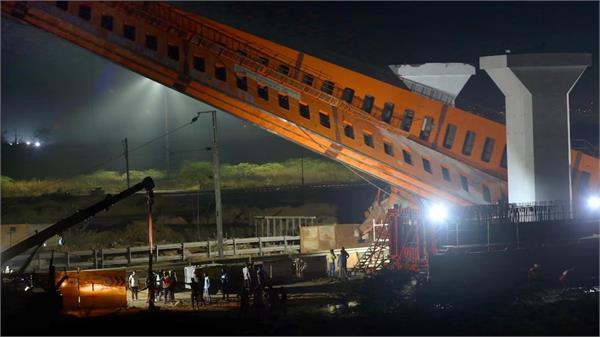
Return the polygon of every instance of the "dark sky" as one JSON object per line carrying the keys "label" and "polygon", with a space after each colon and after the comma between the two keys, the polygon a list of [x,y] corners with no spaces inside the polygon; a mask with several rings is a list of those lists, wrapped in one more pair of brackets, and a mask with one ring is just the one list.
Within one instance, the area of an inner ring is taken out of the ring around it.
{"label": "dark sky", "polygon": [[[438,62],[464,62],[478,66],[478,56],[500,54],[509,49],[514,53],[545,52],[592,52],[594,65],[586,71],[571,94],[572,127],[574,135],[593,141],[598,139],[598,2],[493,2],[479,3],[341,2],[283,3],[185,2],[173,4],[227,24],[362,71],[387,71],[386,64]],[[12,137],[14,128],[23,139],[31,138],[35,129],[50,128],[51,146],[22,158],[3,145],[2,171],[8,175],[75,175],[120,152],[120,139],[128,136],[131,148],[162,133],[164,129],[162,88],[129,71],[38,29],[2,18],[2,130]],[[232,162],[297,157],[300,151],[298,147],[225,114],[219,116],[224,161]],[[191,151],[210,144],[208,121],[206,117],[201,123],[187,128],[171,136],[171,150],[181,152],[173,156],[175,164],[184,159],[209,159],[209,152]],[[475,103],[496,110],[503,110],[503,97],[486,74],[479,71],[466,86],[457,103],[465,108]],[[174,127],[189,120],[195,111],[209,109],[206,105],[169,90],[168,95],[169,124]],[[132,156],[132,168],[143,168],[162,165],[164,143],[160,141]],[[117,160],[104,168],[120,169],[122,164]],[[587,113],[575,113],[576,109],[592,111]],[[44,166],[43,174],[38,168]]]}

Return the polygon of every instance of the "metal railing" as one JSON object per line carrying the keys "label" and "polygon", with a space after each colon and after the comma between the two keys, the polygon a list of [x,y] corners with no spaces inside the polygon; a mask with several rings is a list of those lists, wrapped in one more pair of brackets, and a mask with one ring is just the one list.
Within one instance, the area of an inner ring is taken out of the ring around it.
{"label": "metal railing", "polygon": [[255,231],[255,235],[262,237],[283,236],[281,235],[294,236],[299,235],[301,226],[314,226],[317,222],[317,216],[254,216]]}
{"label": "metal railing", "polygon": [[436,243],[443,250],[460,248],[470,250],[501,250],[511,246],[517,248],[527,245],[546,245],[563,241],[576,241],[597,232],[598,227],[589,225],[600,223],[600,213],[589,210],[584,207],[576,207],[565,201],[542,202],[484,205],[459,207],[449,210],[450,215],[447,220],[435,224],[428,220],[426,211],[419,209],[404,209],[399,211],[399,220],[401,224],[423,224],[434,229]]}
{"label": "metal railing", "polygon": [[432,99],[437,100],[448,105],[454,105],[454,96],[441,90],[416,82],[406,78],[400,78],[412,92],[428,97]]}
{"label": "metal railing", "polygon": [[[58,270],[63,268],[72,269],[78,268],[87,269],[93,269],[144,264],[148,262],[149,245],[132,247],[60,252],[40,251],[31,262],[33,269],[44,270],[48,268],[52,254],[54,254],[54,264]],[[298,253],[300,249],[300,236],[273,236],[269,237],[237,238],[224,240],[224,257],[261,256],[271,254],[286,254],[291,252]],[[153,255],[154,262],[183,262],[191,260],[213,259],[218,258],[217,240],[208,240],[207,241],[175,243],[156,245]],[[20,255],[6,262],[14,269],[25,261],[28,255]]]}
{"label": "metal railing", "polygon": [[[331,75],[323,73],[320,69],[315,69],[303,64],[300,68],[295,66],[296,60],[264,47],[253,46],[239,38],[212,27],[200,20],[168,5],[156,2],[144,4],[130,3],[118,3],[117,6],[122,6],[132,13],[156,25],[162,26],[179,35],[185,35],[185,32],[191,32],[196,34],[189,40],[195,44],[201,44],[203,40],[209,41],[208,50],[222,56],[230,58],[240,65],[247,65],[253,70],[279,82],[284,83],[331,105],[336,105],[347,110],[351,110],[358,117],[369,118],[370,114],[379,116],[383,113],[383,109],[373,105],[370,113],[365,112],[362,108],[364,99],[356,96],[349,102],[342,100],[344,89],[336,85]],[[439,94],[433,92],[434,89],[426,90],[423,85],[423,90],[414,92],[439,100],[441,98]],[[280,64],[286,65],[289,70],[287,74],[281,73],[278,69]],[[305,75],[313,79],[311,84],[304,83]],[[267,65],[259,62],[260,58],[266,58],[270,60]],[[387,123],[379,121],[382,127],[388,128]],[[403,132],[398,128],[394,128],[394,132]],[[401,119],[394,115],[391,120]]]}

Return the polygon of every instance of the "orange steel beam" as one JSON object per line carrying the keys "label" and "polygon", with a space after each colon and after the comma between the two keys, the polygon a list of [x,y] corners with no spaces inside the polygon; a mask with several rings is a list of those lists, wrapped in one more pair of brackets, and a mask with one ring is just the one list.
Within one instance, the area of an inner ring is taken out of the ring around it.
{"label": "orange steel beam", "polygon": [[[214,106],[314,151],[378,178],[418,196],[461,204],[487,203],[507,198],[506,169],[502,164],[506,141],[504,125],[435,100],[213,21],[157,2],[43,2],[2,2],[2,12],[59,36],[140,74]],[[574,190],[587,181],[587,188],[598,188],[598,159],[572,150],[572,165]],[[375,97],[370,110],[365,105],[369,96]],[[469,142],[467,131],[475,134],[473,141]]]}

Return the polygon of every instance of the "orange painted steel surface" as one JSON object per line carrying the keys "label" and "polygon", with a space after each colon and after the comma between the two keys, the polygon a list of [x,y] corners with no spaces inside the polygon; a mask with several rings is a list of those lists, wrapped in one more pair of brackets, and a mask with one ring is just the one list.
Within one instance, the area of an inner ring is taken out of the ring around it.
{"label": "orange painted steel surface", "polygon": [[[507,197],[506,168],[503,164],[506,140],[504,125],[435,100],[213,21],[158,2],[62,2],[28,3],[2,2],[3,12],[59,36],[156,81],[205,102],[323,155],[383,180],[416,196],[447,201],[461,205],[496,202]],[[598,189],[598,159],[572,150],[573,187],[578,190],[580,177],[587,174],[588,189]],[[370,105],[368,95],[374,98]]]}

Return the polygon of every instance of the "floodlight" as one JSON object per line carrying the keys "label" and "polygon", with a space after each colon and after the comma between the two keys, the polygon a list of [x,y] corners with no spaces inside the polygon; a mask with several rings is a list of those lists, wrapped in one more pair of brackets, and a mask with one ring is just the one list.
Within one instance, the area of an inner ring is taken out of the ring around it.
{"label": "floodlight", "polygon": [[427,216],[429,220],[435,223],[440,223],[444,221],[448,218],[448,209],[445,205],[441,204],[433,204],[428,208],[427,212]]}
{"label": "floodlight", "polygon": [[590,209],[595,210],[600,209],[600,197],[596,196],[590,196],[587,201],[587,205]]}

